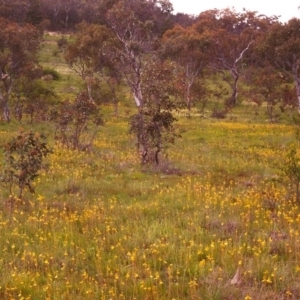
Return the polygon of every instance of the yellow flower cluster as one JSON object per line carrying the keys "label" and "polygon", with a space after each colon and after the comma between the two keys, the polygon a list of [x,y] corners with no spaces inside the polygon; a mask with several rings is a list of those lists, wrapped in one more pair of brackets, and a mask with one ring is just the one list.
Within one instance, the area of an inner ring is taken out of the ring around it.
{"label": "yellow flower cluster", "polygon": [[96,139],[93,151],[88,153],[72,151],[56,147],[39,179],[36,189],[37,195],[28,195],[27,204],[10,207],[3,201],[0,213],[0,299],[196,299],[274,299],[299,297],[300,262],[300,211],[288,189],[277,180],[277,165],[281,160],[281,151],[289,141],[292,131],[291,127],[280,125],[258,125],[231,123],[206,123],[190,125],[191,131],[182,134],[182,142],[169,149],[169,158],[174,165],[164,161],[159,170],[146,171],[139,166],[136,154],[132,149],[133,141],[127,141],[126,124],[120,121],[112,124],[116,137],[108,131]]}

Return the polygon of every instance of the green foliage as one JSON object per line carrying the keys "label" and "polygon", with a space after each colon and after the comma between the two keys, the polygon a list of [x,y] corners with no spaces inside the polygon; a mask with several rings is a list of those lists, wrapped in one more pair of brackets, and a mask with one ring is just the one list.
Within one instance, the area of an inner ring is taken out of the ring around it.
{"label": "green foliage", "polygon": [[15,186],[18,190],[18,197],[21,199],[25,188],[28,188],[30,192],[34,193],[34,188],[32,185],[33,180],[39,175],[39,172],[42,167],[43,158],[49,154],[50,152],[46,142],[44,141],[45,137],[42,135],[35,134],[32,132],[21,132],[4,146],[5,161],[4,168],[1,178],[2,183],[9,188],[10,195],[14,195]]}
{"label": "green foliage", "polygon": [[86,93],[82,93],[77,96],[74,102],[66,101],[62,104],[58,111],[53,111],[52,118],[56,124],[56,130],[55,137],[58,142],[70,149],[85,150],[90,149],[98,131],[99,125],[104,125],[104,121],[98,107],[88,97]]}
{"label": "green foliage", "polygon": [[35,25],[36,25],[40,24],[43,20],[43,15],[41,7],[41,1],[39,0],[29,0],[29,6],[26,17],[25,21],[28,23]]}
{"label": "green foliage", "polygon": [[179,108],[179,104],[174,99],[176,92],[172,69],[172,64],[158,62],[153,60],[145,71],[145,76],[143,89],[144,105],[130,120],[130,132],[136,134],[138,148],[140,155],[142,164],[151,163],[159,164],[159,153],[170,143],[174,143],[176,134],[173,124],[176,120],[172,112]]}
{"label": "green foliage", "polygon": [[63,36],[57,41],[57,45],[59,49],[61,49],[67,46],[68,44],[68,40]]}
{"label": "green foliage", "polygon": [[173,122],[176,120],[172,113],[167,111],[162,111],[158,109],[145,109],[139,112],[141,113],[133,115],[130,121],[130,132],[136,134],[138,142],[138,147],[140,151],[141,159],[142,164],[155,162],[158,166],[159,162],[159,158],[158,156],[167,142],[173,143],[175,137],[172,130],[173,126]]}
{"label": "green foliage", "polygon": [[288,185],[292,188],[292,192],[294,195],[295,199],[299,204],[300,200],[300,158],[296,148],[295,145],[291,145],[289,148],[284,161],[282,164],[281,169],[282,170],[284,175],[288,182]]}
{"label": "green foliage", "polygon": [[[283,180],[286,184],[288,188],[290,188],[296,202],[300,205],[300,155],[295,142],[289,146],[285,155],[284,159],[279,167],[283,173]],[[295,139],[299,144],[300,138],[300,121],[299,117],[294,117],[293,120],[296,125],[295,130]]]}
{"label": "green foliage", "polygon": [[27,77],[32,79],[32,72],[36,72],[37,53],[40,42],[41,34],[33,25],[27,24],[24,27],[14,23],[10,23],[6,20],[0,19],[0,25],[1,29],[0,34],[0,63],[1,61],[0,80],[1,108],[5,120],[9,122],[10,120],[10,104],[11,96],[15,91],[16,85],[15,83],[22,77]]}
{"label": "green foliage", "polygon": [[38,79],[32,79],[24,76],[18,80],[16,84],[16,88],[12,98],[13,116],[19,121],[23,120],[23,115],[27,114],[30,118],[30,122],[37,121],[46,120],[48,115],[49,109],[57,100],[57,96],[55,92],[42,80]]}
{"label": "green foliage", "polygon": [[43,70],[42,74],[44,75],[42,76],[51,75],[53,79],[53,80],[58,81],[61,79],[61,76],[59,72],[54,69],[50,67],[44,67]]}

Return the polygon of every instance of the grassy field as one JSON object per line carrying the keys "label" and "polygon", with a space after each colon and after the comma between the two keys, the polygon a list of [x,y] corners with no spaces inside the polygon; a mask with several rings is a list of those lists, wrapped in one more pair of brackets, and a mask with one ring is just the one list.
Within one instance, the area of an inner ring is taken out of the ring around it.
{"label": "grassy field", "polygon": [[[269,299],[300,299],[300,208],[294,203],[286,182],[281,181],[282,175],[280,167],[284,162],[289,144],[295,141],[294,129],[288,116],[284,116],[280,124],[269,124],[262,106],[257,116],[249,105],[239,105],[226,120],[218,121],[192,114],[192,118],[186,118],[184,113],[178,115],[178,126],[181,136],[168,150],[168,157],[164,158],[159,169],[147,169],[140,166],[135,148],[135,141],[128,133],[128,107],[121,104],[119,116],[115,118],[112,107],[104,107],[103,111],[107,122],[98,135],[91,152],[70,151],[54,144],[53,129],[48,123],[38,123],[32,128],[26,121],[22,123],[0,124],[0,143],[6,143],[20,128],[46,132],[53,152],[45,161],[45,166],[36,182],[36,194],[25,194],[26,204],[21,202],[11,206],[8,192],[3,186],[0,193],[0,299],[135,299],[139,300],[188,299],[202,300]],[[61,72],[62,80],[53,86],[59,94],[73,94],[65,91],[71,84],[77,89],[81,81],[62,62],[62,53],[57,53],[55,38],[47,35],[47,43],[41,54],[41,63],[52,60],[53,55],[59,58],[55,64],[47,64]]]}

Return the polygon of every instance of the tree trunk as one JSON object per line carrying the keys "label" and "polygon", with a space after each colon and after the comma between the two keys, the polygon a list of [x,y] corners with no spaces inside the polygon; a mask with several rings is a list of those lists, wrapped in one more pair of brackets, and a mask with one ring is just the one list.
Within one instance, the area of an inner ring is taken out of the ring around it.
{"label": "tree trunk", "polygon": [[234,79],[233,89],[231,97],[231,103],[233,106],[236,105],[237,101],[238,91],[238,80],[239,76],[235,76]]}
{"label": "tree trunk", "polygon": [[142,108],[139,108],[139,128],[137,136],[138,142],[138,149],[140,156],[142,166],[143,165],[147,163],[148,159],[149,153],[148,153],[150,149],[148,147],[147,139],[147,135],[145,131],[144,124],[145,120],[144,119],[144,112]]}
{"label": "tree trunk", "polygon": [[10,118],[9,99],[10,95],[12,91],[13,83],[13,81],[10,76],[6,74],[7,75],[2,76],[2,81],[4,85],[5,89],[5,91],[4,93],[0,92],[0,97],[1,107],[3,111],[3,118],[6,122],[10,122]]}
{"label": "tree trunk", "polygon": [[143,99],[141,86],[140,82],[138,83],[132,88],[133,92],[134,99],[136,104],[138,108],[142,108],[143,106]]}
{"label": "tree trunk", "polygon": [[20,102],[18,97],[18,100],[15,106],[14,110],[15,118],[19,121],[23,120],[22,119],[23,113],[23,106]]}
{"label": "tree trunk", "polygon": [[115,89],[113,88],[112,92],[113,96],[114,112],[115,116],[118,116],[118,98],[117,100]]}
{"label": "tree trunk", "polygon": [[65,27],[67,30],[68,26],[68,22],[69,16],[67,13],[65,20]]}
{"label": "tree trunk", "polygon": [[232,90],[232,94],[231,94],[229,106],[235,106],[237,102],[238,90],[238,84],[239,74],[236,69],[232,69],[231,72],[232,75],[234,80],[233,79]]}
{"label": "tree trunk", "polygon": [[69,17],[70,8],[66,8],[68,9],[65,9],[66,16],[65,17],[65,29],[68,29],[68,25]]}
{"label": "tree trunk", "polygon": [[112,77],[113,78],[108,78],[106,81],[109,86],[110,90],[112,94],[112,99],[114,107],[114,110],[115,116],[118,116],[118,101],[116,93],[116,86],[118,81],[114,78]]}
{"label": "tree trunk", "polygon": [[298,112],[300,115],[300,79],[298,75],[299,64],[295,57],[294,58],[294,63],[290,65],[292,67],[292,71],[291,73],[293,77],[296,89],[297,98],[297,102]]}
{"label": "tree trunk", "polygon": [[269,118],[270,123],[275,123],[274,116],[274,106],[272,101],[268,101],[267,104],[267,111]]}
{"label": "tree trunk", "polygon": [[7,122],[10,122],[10,111],[9,109],[8,98],[10,96],[6,95],[8,94],[4,95],[0,93],[0,99],[2,112],[3,116],[3,120]]}
{"label": "tree trunk", "polygon": [[6,100],[3,108],[3,117],[6,122],[10,122],[11,118],[10,120],[10,112],[8,104],[8,100],[7,102]]}
{"label": "tree trunk", "polygon": [[87,87],[88,97],[90,101],[93,101],[92,94],[92,76],[87,76],[85,79],[86,85]]}
{"label": "tree trunk", "polygon": [[187,83],[186,94],[186,101],[188,110],[192,109],[191,108],[191,88],[192,84],[189,82]]}

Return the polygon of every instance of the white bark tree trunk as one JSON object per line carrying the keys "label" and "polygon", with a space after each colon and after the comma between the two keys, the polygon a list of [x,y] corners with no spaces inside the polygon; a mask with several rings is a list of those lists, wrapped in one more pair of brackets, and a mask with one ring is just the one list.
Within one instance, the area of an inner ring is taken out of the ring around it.
{"label": "white bark tree trunk", "polygon": [[88,94],[88,97],[90,101],[93,101],[92,94],[92,89],[93,77],[91,76],[86,76],[85,80]]}
{"label": "white bark tree trunk", "polygon": [[141,108],[143,105],[143,99],[141,85],[139,82],[138,84],[135,84],[137,85],[133,87],[133,94],[135,102],[136,103],[137,107]]}

